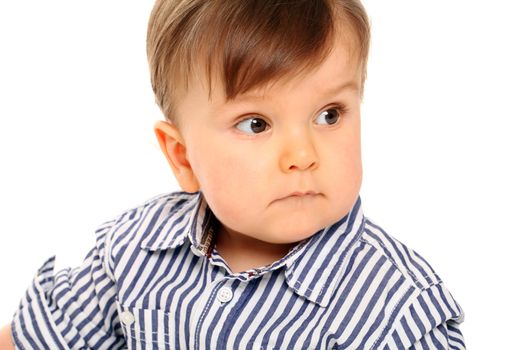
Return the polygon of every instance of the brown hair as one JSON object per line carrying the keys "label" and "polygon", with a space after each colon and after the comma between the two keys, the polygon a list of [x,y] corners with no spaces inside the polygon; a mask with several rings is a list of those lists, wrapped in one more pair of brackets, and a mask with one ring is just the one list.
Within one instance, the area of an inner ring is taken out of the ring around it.
{"label": "brown hair", "polygon": [[335,25],[337,18],[346,19],[358,41],[358,48],[362,70],[361,90],[365,80],[370,37],[370,25],[365,11],[359,0],[157,0],[152,11],[148,26],[147,49],[152,85],[157,103],[168,120],[175,121],[175,89],[187,89],[189,80],[196,69],[205,68],[210,93],[214,74],[222,80],[227,100],[252,89],[291,74],[297,75],[320,64],[330,52],[334,39]]}

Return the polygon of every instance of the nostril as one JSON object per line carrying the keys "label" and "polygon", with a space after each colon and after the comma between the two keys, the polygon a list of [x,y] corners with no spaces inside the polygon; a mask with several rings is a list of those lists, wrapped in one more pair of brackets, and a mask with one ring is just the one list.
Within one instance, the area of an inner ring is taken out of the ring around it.
{"label": "nostril", "polygon": [[304,164],[306,165],[299,165],[293,164],[289,166],[289,170],[300,170],[302,169],[307,170],[315,167],[317,163],[316,161],[312,161],[310,164],[306,163]]}
{"label": "nostril", "polygon": [[318,165],[319,160],[315,149],[312,144],[307,147],[304,143],[299,144],[298,143],[294,144],[288,144],[284,151],[281,155],[279,161],[280,166],[283,171],[287,172],[299,170],[310,170],[315,169]]}

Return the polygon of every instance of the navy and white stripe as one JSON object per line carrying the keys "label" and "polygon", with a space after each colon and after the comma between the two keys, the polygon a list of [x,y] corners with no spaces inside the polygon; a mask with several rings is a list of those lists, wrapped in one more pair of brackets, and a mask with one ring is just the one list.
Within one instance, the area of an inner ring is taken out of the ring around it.
{"label": "navy and white stripe", "polygon": [[386,233],[363,214],[360,196],[351,212],[339,221],[296,245],[284,258],[267,266],[234,274],[209,242],[217,221],[200,193],[175,192],[157,196],[101,225],[96,231],[96,244],[79,268],[53,272],[54,258],[49,259],[39,271],[15,315],[11,325],[17,349],[367,349],[465,349],[459,326],[463,319],[463,312],[432,268],[423,258]]}

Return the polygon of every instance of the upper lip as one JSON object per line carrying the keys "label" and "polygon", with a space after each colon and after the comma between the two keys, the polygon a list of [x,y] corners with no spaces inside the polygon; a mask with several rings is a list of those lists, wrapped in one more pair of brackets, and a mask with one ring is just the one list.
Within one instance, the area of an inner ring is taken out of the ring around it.
{"label": "upper lip", "polygon": [[301,197],[309,195],[316,195],[320,193],[318,192],[310,190],[309,190],[307,191],[296,191],[292,192],[285,196],[280,198],[280,199],[284,199],[290,197]]}
{"label": "upper lip", "polygon": [[321,194],[318,192],[310,190],[309,190],[307,191],[295,191],[288,194],[279,198],[275,199],[272,203],[277,201],[282,200],[286,198],[295,196],[300,197],[308,195],[316,195]]}
{"label": "upper lip", "polygon": [[296,191],[291,193],[287,196],[297,196],[314,195],[318,193],[314,191],[313,191]]}

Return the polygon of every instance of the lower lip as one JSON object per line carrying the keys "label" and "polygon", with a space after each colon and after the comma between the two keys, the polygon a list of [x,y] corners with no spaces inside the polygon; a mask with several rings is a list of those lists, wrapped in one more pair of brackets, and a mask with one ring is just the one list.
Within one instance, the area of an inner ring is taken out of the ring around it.
{"label": "lower lip", "polygon": [[299,204],[307,203],[314,199],[318,198],[319,194],[310,194],[306,195],[293,195],[289,196],[276,200],[276,202],[288,202],[292,203]]}

